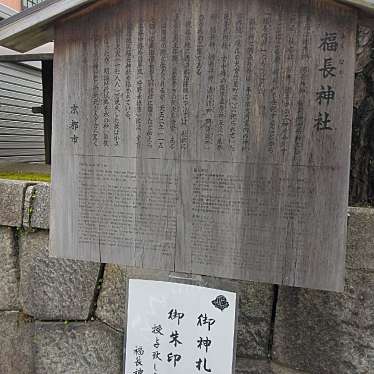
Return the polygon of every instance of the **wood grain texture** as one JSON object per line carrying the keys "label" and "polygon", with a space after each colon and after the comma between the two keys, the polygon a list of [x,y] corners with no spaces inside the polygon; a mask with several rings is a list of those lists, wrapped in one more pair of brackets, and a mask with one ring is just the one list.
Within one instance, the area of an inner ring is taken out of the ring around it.
{"label": "wood grain texture", "polygon": [[356,15],[350,8],[321,0],[284,1],[268,0],[189,0],[125,1],[60,23],[56,27],[54,78],[52,172],[51,251],[57,256],[216,276],[340,291],[343,287],[351,120],[352,112]]}

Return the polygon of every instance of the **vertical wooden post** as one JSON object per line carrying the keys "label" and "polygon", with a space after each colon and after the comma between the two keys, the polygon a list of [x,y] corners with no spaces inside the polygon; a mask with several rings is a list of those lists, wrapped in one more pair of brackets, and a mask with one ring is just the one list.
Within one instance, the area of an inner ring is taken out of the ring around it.
{"label": "vertical wooden post", "polygon": [[46,164],[51,164],[51,149],[52,127],[52,105],[53,83],[53,60],[42,60],[42,74],[43,96],[43,106],[44,128],[45,156],[45,160]]}

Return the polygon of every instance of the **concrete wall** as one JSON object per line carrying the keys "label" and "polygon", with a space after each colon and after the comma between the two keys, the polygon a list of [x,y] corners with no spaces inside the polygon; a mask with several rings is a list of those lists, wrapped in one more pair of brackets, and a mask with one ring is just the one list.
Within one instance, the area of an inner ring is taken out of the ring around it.
{"label": "concrete wall", "polygon": [[[116,266],[50,258],[48,254],[49,202],[49,184],[9,181],[0,181],[0,347],[0,374],[32,373],[69,374],[120,374],[122,369],[126,290],[127,277],[142,277],[150,279],[168,279],[168,273],[144,271]],[[346,289],[343,294],[285,287],[249,282],[243,282],[207,277],[195,277],[197,284],[238,291],[240,299],[237,356],[237,374],[324,374],[374,373],[374,208],[350,208],[348,241]]]}

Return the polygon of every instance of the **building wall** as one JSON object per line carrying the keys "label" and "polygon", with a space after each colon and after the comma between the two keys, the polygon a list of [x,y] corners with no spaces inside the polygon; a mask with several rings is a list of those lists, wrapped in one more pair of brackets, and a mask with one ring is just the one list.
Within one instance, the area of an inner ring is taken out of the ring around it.
{"label": "building wall", "polygon": [[41,70],[19,64],[11,63],[0,63],[0,162],[6,161],[17,162],[44,162],[45,157],[43,116],[40,114],[33,114],[31,108],[41,106],[42,104],[42,85]]}
{"label": "building wall", "polygon": [[21,9],[21,0],[0,0],[0,3],[9,7],[17,11],[20,11]]}
{"label": "building wall", "polygon": [[[31,63],[8,63],[0,62],[0,162],[45,162],[44,132],[43,117],[41,114],[32,114],[32,107],[37,107],[42,105],[42,83],[41,70],[36,66],[32,66]],[[0,0],[0,4],[7,5],[11,3],[17,5],[19,11],[21,6],[21,1],[8,1]],[[0,13],[0,17],[9,17],[13,13],[3,9]]]}

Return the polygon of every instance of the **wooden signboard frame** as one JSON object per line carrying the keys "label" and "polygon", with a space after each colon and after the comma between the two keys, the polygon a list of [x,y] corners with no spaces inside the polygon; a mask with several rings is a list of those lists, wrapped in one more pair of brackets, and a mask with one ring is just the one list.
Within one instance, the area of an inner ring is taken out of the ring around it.
{"label": "wooden signboard frame", "polygon": [[133,266],[332,290],[343,288],[351,121],[352,112],[356,15],[350,8],[321,0],[283,1],[270,0],[234,1],[143,1],[123,2],[57,23],[54,65],[54,125],[52,152],[52,188],[51,253],[57,256],[104,262],[113,262]]}

